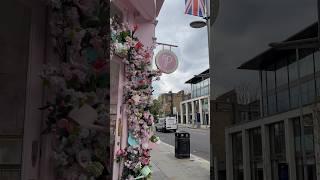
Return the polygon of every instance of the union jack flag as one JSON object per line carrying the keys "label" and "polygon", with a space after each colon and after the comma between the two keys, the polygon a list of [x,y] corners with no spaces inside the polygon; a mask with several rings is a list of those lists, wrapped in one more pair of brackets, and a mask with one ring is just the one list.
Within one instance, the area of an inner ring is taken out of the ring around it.
{"label": "union jack flag", "polygon": [[205,0],[185,0],[185,14],[187,14],[195,16],[204,17],[205,15]]}

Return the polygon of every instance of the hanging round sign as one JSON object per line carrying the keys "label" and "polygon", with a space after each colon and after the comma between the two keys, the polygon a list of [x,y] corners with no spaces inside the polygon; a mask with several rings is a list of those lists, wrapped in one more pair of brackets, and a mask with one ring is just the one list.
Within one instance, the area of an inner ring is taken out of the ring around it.
{"label": "hanging round sign", "polygon": [[176,55],[170,50],[162,50],[156,55],[155,60],[156,66],[163,72],[167,74],[173,73],[177,68],[178,66],[178,59]]}

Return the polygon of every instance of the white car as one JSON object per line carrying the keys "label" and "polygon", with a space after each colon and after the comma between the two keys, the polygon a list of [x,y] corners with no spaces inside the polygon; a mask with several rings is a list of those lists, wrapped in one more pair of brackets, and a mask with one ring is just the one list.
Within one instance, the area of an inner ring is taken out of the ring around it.
{"label": "white car", "polygon": [[177,127],[177,122],[176,117],[167,117],[163,118],[159,118],[158,123],[155,124],[156,131],[160,131],[164,132],[168,130],[170,130],[176,132],[178,125]]}

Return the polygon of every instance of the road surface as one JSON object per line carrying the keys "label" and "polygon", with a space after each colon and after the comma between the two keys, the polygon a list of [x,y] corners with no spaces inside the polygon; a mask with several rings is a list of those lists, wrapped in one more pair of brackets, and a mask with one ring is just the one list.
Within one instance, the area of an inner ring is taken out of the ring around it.
{"label": "road surface", "polygon": [[[210,133],[209,129],[199,129],[185,128],[179,128],[179,130],[181,130],[186,131],[190,133],[190,153],[194,155],[198,156],[206,160],[210,161]],[[161,141],[162,141],[173,146],[175,146],[175,133],[173,132],[164,132],[166,133],[160,132],[155,133],[160,137]]]}

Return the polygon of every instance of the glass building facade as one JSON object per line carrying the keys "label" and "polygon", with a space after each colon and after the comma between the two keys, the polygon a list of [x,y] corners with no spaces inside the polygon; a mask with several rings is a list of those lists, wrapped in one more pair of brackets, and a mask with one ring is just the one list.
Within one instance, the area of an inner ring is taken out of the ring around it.
{"label": "glass building facade", "polygon": [[208,78],[206,79],[194,84],[191,84],[191,98],[195,98],[203,96],[209,96],[210,90],[210,78]]}
{"label": "glass building facade", "polygon": [[[293,109],[298,108],[300,104],[300,97],[302,106],[310,104],[315,101],[315,97],[320,95],[320,55],[319,51],[307,49],[308,50],[299,50],[299,56],[302,58],[298,61],[292,60],[289,59],[296,59],[292,57],[284,58],[270,65],[266,68],[261,71],[262,105],[263,109],[263,115],[267,116],[287,111]],[[300,83],[299,80],[299,73],[300,75]],[[301,86],[299,88],[299,82]]]}
{"label": "glass building facade", "polygon": [[[227,173],[232,172],[232,179],[242,178],[250,180],[262,179],[281,180],[314,180],[319,179],[320,166],[319,161],[320,157],[319,148],[320,150],[319,139],[320,135],[319,130],[320,108],[320,54],[319,49],[276,49],[272,48],[256,56],[250,60],[242,64],[238,69],[253,70],[260,71],[260,89],[261,95],[260,103],[261,115],[258,120],[235,124],[225,131],[233,138],[226,139],[228,144],[232,143],[235,147],[230,147],[228,151],[232,150],[233,158],[227,160]],[[312,38],[317,32],[317,23],[289,38],[289,41],[307,38]],[[242,133],[242,141],[241,152],[248,152],[250,154],[244,153],[242,158],[235,156],[235,151],[239,151],[239,146],[235,140],[234,134]],[[246,166],[238,166],[243,164]]]}

